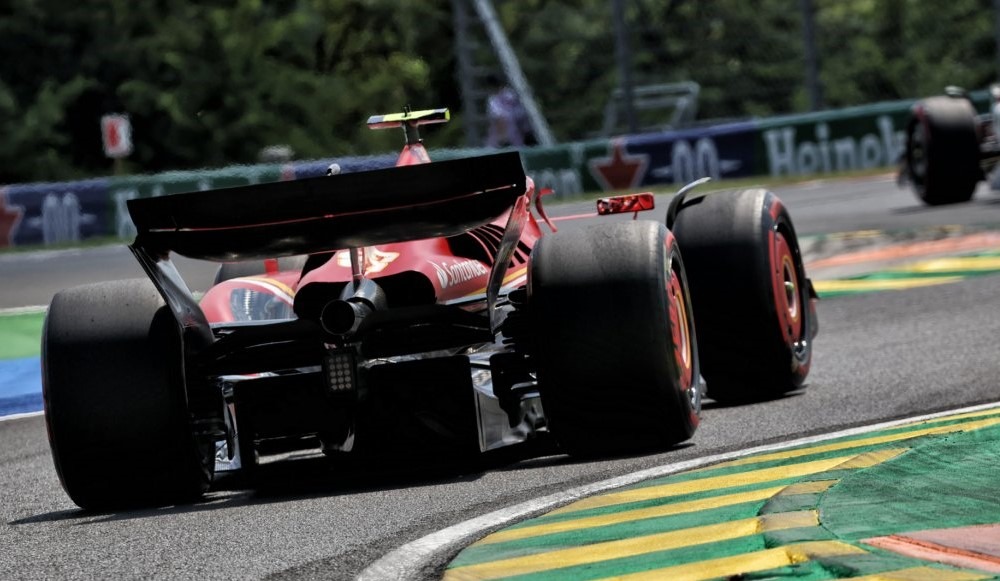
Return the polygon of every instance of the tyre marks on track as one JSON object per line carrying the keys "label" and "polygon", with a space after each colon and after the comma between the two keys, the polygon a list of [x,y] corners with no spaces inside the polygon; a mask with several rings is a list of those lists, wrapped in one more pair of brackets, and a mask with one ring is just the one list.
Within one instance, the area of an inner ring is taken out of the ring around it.
{"label": "tyre marks on track", "polygon": [[974,276],[992,274],[1000,272],[1000,251],[992,251],[974,255],[935,258],[864,274],[841,278],[825,279],[821,273],[813,282],[818,294],[823,298],[842,295],[887,290],[900,290],[956,282]]}
{"label": "tyre marks on track", "polygon": [[[969,277],[1000,272],[1000,232],[989,231],[964,234],[962,227],[937,227],[926,231],[893,234],[877,231],[850,232],[813,240],[808,245],[807,255],[834,251],[833,255],[807,261],[807,267],[819,295],[825,298],[842,295],[887,290],[900,290],[956,282]],[[906,236],[918,238],[932,236],[940,238],[893,242],[894,237]],[[849,249],[858,245],[865,246],[859,249]],[[829,248],[822,250],[826,246],[832,246],[840,251]]]}
{"label": "tyre marks on track", "polygon": [[546,514],[488,535],[460,552],[444,572],[445,580],[488,579],[707,579],[751,575],[757,578],[786,576],[819,579],[841,578],[960,581],[993,578],[989,573],[946,567],[881,551],[852,539],[839,538],[823,525],[820,504],[826,492],[846,478],[893,462],[917,446],[1000,425],[1000,407],[966,413],[921,421],[781,451],[760,454],[649,481],[628,488],[580,500]]}

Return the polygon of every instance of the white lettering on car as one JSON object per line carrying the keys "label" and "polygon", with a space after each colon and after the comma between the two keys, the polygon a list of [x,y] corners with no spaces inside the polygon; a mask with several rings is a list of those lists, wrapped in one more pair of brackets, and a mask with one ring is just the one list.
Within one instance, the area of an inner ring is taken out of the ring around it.
{"label": "white lettering on car", "polygon": [[479,261],[473,260],[466,260],[464,261],[450,263],[452,264],[431,262],[431,264],[435,270],[441,287],[443,289],[472,280],[479,277],[489,274],[489,269]]}

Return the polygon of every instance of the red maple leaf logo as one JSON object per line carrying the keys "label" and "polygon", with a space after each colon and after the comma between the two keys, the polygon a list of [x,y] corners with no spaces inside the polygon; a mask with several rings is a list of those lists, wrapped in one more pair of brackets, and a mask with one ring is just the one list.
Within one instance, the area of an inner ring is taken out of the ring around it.
{"label": "red maple leaf logo", "polygon": [[626,152],[624,140],[619,138],[611,142],[610,157],[596,158],[589,161],[591,173],[604,190],[623,190],[637,187],[645,175],[650,157],[646,154],[633,155]]}
{"label": "red maple leaf logo", "polygon": [[7,193],[6,189],[0,189],[0,247],[9,247],[14,245],[14,239],[24,212],[23,207],[19,206],[7,206]]}

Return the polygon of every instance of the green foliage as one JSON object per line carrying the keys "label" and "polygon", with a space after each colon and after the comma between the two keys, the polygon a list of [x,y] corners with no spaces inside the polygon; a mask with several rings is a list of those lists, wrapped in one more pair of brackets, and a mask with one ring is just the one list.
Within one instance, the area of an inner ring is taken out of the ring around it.
{"label": "green foliage", "polygon": [[0,20],[0,124],[6,139],[0,150],[0,182],[71,178],[84,173],[107,174],[113,165],[102,154],[98,121],[104,113],[127,112],[132,120],[135,151],[128,160],[129,170],[152,171],[254,162],[263,146],[287,143],[300,158],[380,152],[395,148],[400,138],[394,134],[368,131],[364,122],[372,113],[393,112],[412,102],[416,106],[439,106],[441,94],[430,90],[433,68],[420,50],[428,38],[438,39],[436,51],[450,56],[450,39],[439,34],[451,22],[448,10],[421,5],[401,8],[395,1],[381,0],[342,2],[311,0],[272,2],[253,0],[189,2],[185,0],[112,0],[102,3],[74,3],[63,0],[16,0],[10,18]]}
{"label": "green foliage", "polygon": [[[396,0],[109,0],[100,3],[63,0],[7,0],[0,33],[0,183],[63,179],[112,173],[113,167],[100,148],[99,117],[105,113],[126,112],[132,119],[135,150],[125,163],[128,171],[143,172],[255,162],[262,147],[287,143],[299,159],[395,151],[401,142],[399,132],[367,130],[368,115],[398,111],[408,104],[416,108],[450,106],[455,114],[452,124],[427,131],[434,146],[464,146],[450,2],[400,2]],[[695,80],[702,86],[699,112],[701,118],[737,118],[803,111],[807,108],[801,3],[787,0],[714,0],[624,0],[635,83],[642,84]],[[947,83],[980,89],[995,79],[997,54],[992,0],[813,0],[826,106],[835,107],[938,93]],[[559,140],[584,139],[600,129],[605,104],[619,81],[610,0],[493,0],[542,110]]]}
{"label": "green foliage", "polygon": [[946,85],[953,84],[972,89],[983,88],[995,80],[997,51],[994,8],[991,0],[817,0],[818,24],[823,34],[820,40],[820,51],[823,55],[822,72],[828,107],[846,106],[873,100],[923,96],[940,93]]}

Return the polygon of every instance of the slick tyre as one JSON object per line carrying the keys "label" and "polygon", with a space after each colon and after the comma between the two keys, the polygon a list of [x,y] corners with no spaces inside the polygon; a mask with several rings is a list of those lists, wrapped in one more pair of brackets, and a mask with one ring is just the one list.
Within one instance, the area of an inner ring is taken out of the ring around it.
{"label": "slick tyre", "polygon": [[[222,263],[217,270],[213,285],[217,285],[230,279],[267,274],[267,268],[264,260],[246,260],[248,261],[230,262]],[[278,263],[277,267],[279,271],[302,271],[306,263],[308,256],[304,255],[298,255],[287,257],[277,258]]]}
{"label": "slick tyre", "polygon": [[811,290],[790,216],[775,194],[761,188],[688,197],[681,205],[672,227],[684,257],[695,317],[703,374],[707,382],[708,396],[720,402],[738,403],[770,399],[802,386],[811,365],[812,339],[817,329]]}
{"label": "slick tyre", "polygon": [[943,96],[923,99],[913,107],[913,115],[907,127],[905,157],[907,172],[916,194],[927,205],[943,205],[969,201],[983,175],[980,165],[980,148],[976,125],[976,113],[968,99]]}
{"label": "slick tyre", "polygon": [[644,221],[601,224],[587,228],[564,230],[541,239],[532,252],[528,289],[528,302],[535,341],[533,351],[543,408],[551,431],[563,449],[572,455],[585,456],[633,453],[667,447],[690,438],[698,425],[702,391],[694,324],[680,251],[672,235],[660,224]]}
{"label": "slick tyre", "polygon": [[208,488],[214,467],[214,456],[195,442],[186,400],[183,350],[179,326],[149,280],[128,280],[77,287],[55,294],[45,321],[42,344],[43,390],[46,422],[56,471],[69,497],[83,509],[102,510],[181,503],[198,500]]}

